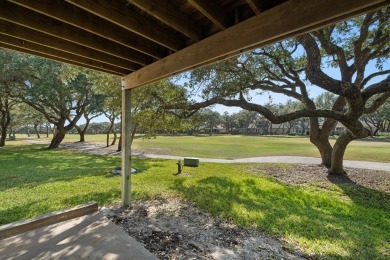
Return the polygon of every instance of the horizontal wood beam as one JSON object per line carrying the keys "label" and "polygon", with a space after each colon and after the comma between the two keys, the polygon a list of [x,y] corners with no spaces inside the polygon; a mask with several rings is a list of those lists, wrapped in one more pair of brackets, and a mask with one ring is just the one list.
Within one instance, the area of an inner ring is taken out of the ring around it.
{"label": "horizontal wood beam", "polygon": [[111,71],[100,68],[99,69],[83,64],[76,62],[70,61],[56,56],[56,57],[45,54],[38,52],[21,48],[11,45],[4,43],[0,41],[0,48],[3,48],[20,52],[45,58],[47,59],[65,63],[86,68],[92,69],[111,74],[121,76],[123,76],[123,74],[116,72]]}
{"label": "horizontal wood beam", "polygon": [[96,70],[102,71],[113,74],[122,75],[126,75],[131,72],[131,71],[120,68],[89,59],[72,54],[57,50],[48,48],[45,46],[34,43],[16,38],[6,35],[0,33],[0,44],[1,42],[3,47],[30,54],[50,59],[68,63],[75,65],[81,66]]}
{"label": "horizontal wood beam", "polygon": [[136,6],[157,19],[185,35],[196,42],[201,40],[203,38],[200,26],[183,13],[181,13],[179,9],[171,3],[167,1],[157,0],[127,0],[132,4]]}
{"label": "horizontal wood beam", "polygon": [[146,65],[152,63],[152,58],[146,55],[132,49],[123,46],[70,25],[32,11],[7,1],[1,0],[0,3],[0,19],[4,20],[42,32],[63,39],[112,55],[142,65]]}
{"label": "horizontal wood beam", "polygon": [[263,8],[262,8],[260,3],[259,0],[246,0],[246,2],[254,12],[256,15],[260,14],[263,10]]}
{"label": "horizontal wood beam", "polygon": [[28,41],[54,49],[58,50],[86,58],[101,62],[105,64],[111,65],[131,71],[139,70],[141,66],[132,62],[115,57],[102,52],[97,51],[74,43],[70,42],[24,27],[17,25],[11,23],[0,19],[0,33],[5,35],[12,36],[24,40]]}
{"label": "horizontal wood beam", "polygon": [[312,31],[338,21],[389,5],[390,0],[313,0],[309,1],[297,0],[290,0],[282,4],[205,39],[167,57],[128,75],[124,78],[126,88],[136,88],[188,70],[194,69],[220,60],[229,58],[244,52],[294,36]]}
{"label": "horizontal wood beam", "polygon": [[210,20],[222,30],[224,30],[229,27],[228,26],[227,14],[223,11],[225,10],[219,6],[218,7],[214,1],[204,0],[189,0],[187,1],[197,9]]}
{"label": "horizontal wood beam", "polygon": [[[170,30],[163,28],[144,16],[135,11],[130,9],[116,1],[96,0],[66,0],[67,2],[85,10],[108,21],[117,25],[127,30],[168,48],[174,51],[178,51],[184,47],[183,39]],[[21,2],[25,0],[17,0]],[[37,2],[33,0],[28,1]]]}
{"label": "horizontal wood beam", "polygon": [[94,213],[98,211],[98,204],[94,202],[80,205],[75,207],[63,210],[49,213],[33,218],[12,223],[0,226],[0,240],[19,234],[39,228],[62,222],[68,220]]}
{"label": "horizontal wood beam", "polygon": [[[63,22],[74,26],[80,29],[84,30],[120,44],[156,58],[159,59],[167,55],[167,50],[161,46],[140,37],[136,34],[123,29],[123,28],[112,24],[103,19],[70,4],[62,0],[8,0],[13,3]],[[112,3],[105,2],[110,5]]]}

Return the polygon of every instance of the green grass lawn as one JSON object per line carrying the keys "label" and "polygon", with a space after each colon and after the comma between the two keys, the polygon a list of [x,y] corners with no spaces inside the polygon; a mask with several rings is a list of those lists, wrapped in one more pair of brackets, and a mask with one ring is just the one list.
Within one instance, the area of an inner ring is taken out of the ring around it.
{"label": "green grass lawn", "polygon": [[[309,137],[267,136],[217,135],[212,137],[206,136],[159,136],[155,139],[145,139],[139,138],[135,140],[134,146],[139,149],[157,153],[166,152],[173,155],[184,156],[190,156],[208,158],[224,158],[228,159],[252,157],[280,155],[320,157],[319,153],[315,146],[309,142]],[[348,146],[345,155],[345,159],[350,160],[362,160],[369,161],[390,162],[390,142],[385,139],[369,139],[354,141]],[[330,141],[334,143],[335,139]]]}
{"label": "green grass lawn", "polygon": [[[290,246],[295,245],[307,254],[316,257],[362,259],[384,259],[389,256],[390,226],[390,197],[388,193],[345,184],[341,185],[331,184],[327,187],[320,188],[315,186],[297,187],[284,184],[259,172],[250,172],[251,164],[221,164],[203,163],[197,168],[185,168],[183,175],[174,175],[177,169],[174,161],[145,159],[135,159],[133,165],[142,171],[132,177],[134,199],[148,199],[178,197],[194,201],[199,208],[243,226],[256,226],[268,234],[277,236],[287,241]],[[50,151],[42,149],[43,145],[29,145],[27,146],[9,146],[0,149],[0,224],[7,223],[91,201],[97,201],[99,205],[116,203],[120,198],[120,177],[110,175],[111,170],[121,162],[119,157],[106,157],[75,153],[68,150],[60,150]],[[279,167],[290,167],[284,164]]]}

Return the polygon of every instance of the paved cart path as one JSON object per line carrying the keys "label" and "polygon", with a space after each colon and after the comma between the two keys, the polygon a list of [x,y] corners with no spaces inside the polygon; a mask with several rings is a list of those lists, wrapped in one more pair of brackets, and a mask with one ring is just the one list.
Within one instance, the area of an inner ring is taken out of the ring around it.
{"label": "paved cart path", "polygon": [[[290,156],[266,156],[264,157],[257,157],[234,159],[225,159],[203,158],[199,158],[200,162],[228,163],[288,163],[311,164],[321,164],[321,158],[312,157]],[[360,161],[344,160],[344,165],[345,167],[366,169],[375,170],[390,171],[390,163],[385,163],[364,161]],[[139,154],[138,156],[149,158],[153,158],[170,159],[179,160],[185,158],[178,156],[162,155],[156,154]],[[137,154],[134,155],[137,156]]]}

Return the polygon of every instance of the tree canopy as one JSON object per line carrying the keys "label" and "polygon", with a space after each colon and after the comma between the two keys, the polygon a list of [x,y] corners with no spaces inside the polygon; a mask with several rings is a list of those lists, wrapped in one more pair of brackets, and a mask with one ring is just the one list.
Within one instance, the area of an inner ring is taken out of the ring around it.
{"label": "tree canopy", "polygon": [[[190,73],[188,86],[193,90],[197,90],[202,101],[183,102],[179,104],[167,105],[166,108],[183,109],[192,111],[215,104],[240,107],[247,110],[258,112],[274,123],[282,123],[306,117],[310,118],[310,136],[312,143],[316,145],[321,154],[323,164],[330,168],[330,173],[343,174],[342,158],[348,143],[355,139],[370,136],[370,130],[364,127],[360,120],[363,115],[372,113],[381,107],[390,96],[390,71],[386,65],[389,60],[390,42],[390,9],[383,9],[306,34],[241,55],[235,58],[195,70]],[[253,96],[267,94],[267,92],[283,94],[301,103],[303,106],[297,106],[295,111],[273,111],[266,105],[253,102]],[[323,107],[317,105],[310,92],[314,85],[324,92],[335,95],[335,100]],[[333,130],[338,121],[349,129],[339,137],[333,148],[329,142],[329,135]],[[329,75],[326,71],[327,66],[337,69],[339,75]],[[368,66],[373,69],[367,71]],[[322,122],[320,118],[327,119]]]}

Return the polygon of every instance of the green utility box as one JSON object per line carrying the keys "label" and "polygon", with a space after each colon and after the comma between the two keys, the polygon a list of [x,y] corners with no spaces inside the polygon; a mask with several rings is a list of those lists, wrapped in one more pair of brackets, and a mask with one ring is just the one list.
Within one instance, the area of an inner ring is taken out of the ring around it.
{"label": "green utility box", "polygon": [[15,141],[16,140],[15,136],[9,136],[9,141]]}
{"label": "green utility box", "polygon": [[184,166],[188,166],[197,167],[199,166],[199,158],[191,158],[188,157],[184,158]]}

